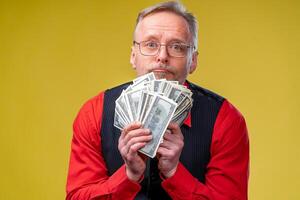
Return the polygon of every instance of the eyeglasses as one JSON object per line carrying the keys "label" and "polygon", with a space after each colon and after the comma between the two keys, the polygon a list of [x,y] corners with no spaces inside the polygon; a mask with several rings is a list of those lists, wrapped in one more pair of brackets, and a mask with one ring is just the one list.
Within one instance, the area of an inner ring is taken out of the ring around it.
{"label": "eyeglasses", "polygon": [[138,45],[139,47],[140,53],[145,56],[154,56],[158,54],[160,50],[161,46],[166,46],[167,51],[170,56],[180,58],[187,56],[188,50],[192,48],[192,46],[182,43],[178,42],[174,42],[169,44],[163,44],[153,41],[145,41],[139,42],[133,41],[133,43]]}

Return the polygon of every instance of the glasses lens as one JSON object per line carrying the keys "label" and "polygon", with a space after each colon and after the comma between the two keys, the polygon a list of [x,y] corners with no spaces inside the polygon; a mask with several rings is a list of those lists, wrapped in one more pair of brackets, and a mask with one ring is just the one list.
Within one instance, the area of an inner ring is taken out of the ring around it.
{"label": "glasses lens", "polygon": [[145,42],[141,42],[140,45],[140,49],[142,54],[147,55],[155,55],[157,54],[160,47],[160,44],[156,42],[152,41],[143,41]]}
{"label": "glasses lens", "polygon": [[176,57],[185,57],[187,55],[188,47],[186,44],[178,43],[175,43],[168,45],[168,52],[171,56]]}

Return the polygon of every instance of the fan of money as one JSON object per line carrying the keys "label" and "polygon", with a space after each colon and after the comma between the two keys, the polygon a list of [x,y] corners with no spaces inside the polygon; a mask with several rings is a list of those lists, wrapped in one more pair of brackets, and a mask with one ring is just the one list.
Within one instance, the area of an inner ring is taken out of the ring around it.
{"label": "fan of money", "polygon": [[182,125],[189,113],[193,103],[192,97],[192,93],[189,89],[175,81],[168,81],[164,79],[160,79],[156,80],[153,73],[148,73],[133,80],[133,84],[121,93],[120,97],[116,100],[115,104],[114,126],[121,130],[128,124],[135,121],[138,121],[142,123],[144,128],[150,129],[152,136],[152,140],[143,147],[140,152],[152,158],[156,155],[158,147],[162,140],[169,123],[172,121]]}

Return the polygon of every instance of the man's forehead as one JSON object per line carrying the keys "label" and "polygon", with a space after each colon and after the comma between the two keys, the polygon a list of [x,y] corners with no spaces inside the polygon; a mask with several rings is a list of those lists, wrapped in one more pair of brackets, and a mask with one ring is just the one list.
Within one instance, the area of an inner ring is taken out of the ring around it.
{"label": "man's forehead", "polygon": [[136,28],[136,31],[140,32],[144,35],[145,34],[156,34],[159,32],[167,32],[180,34],[184,37],[189,37],[190,34],[188,24],[186,20],[181,16],[172,12],[168,11],[163,11],[161,12],[153,13],[147,16],[140,21]]}

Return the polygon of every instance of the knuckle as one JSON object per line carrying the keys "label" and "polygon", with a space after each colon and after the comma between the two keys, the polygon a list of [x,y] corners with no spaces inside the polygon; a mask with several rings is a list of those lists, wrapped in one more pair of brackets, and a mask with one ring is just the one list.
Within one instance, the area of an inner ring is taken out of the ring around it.
{"label": "knuckle", "polygon": [[171,157],[173,157],[177,154],[176,153],[175,151],[171,151],[170,154]]}
{"label": "knuckle", "polygon": [[138,139],[136,138],[132,138],[130,141],[130,145],[132,145],[136,143],[137,143]]}
{"label": "knuckle", "polygon": [[135,152],[135,146],[133,144],[131,147],[130,145],[129,152]]}
{"label": "knuckle", "polygon": [[128,162],[128,164],[131,164],[133,160],[133,157],[129,155],[129,156],[126,157],[126,158]]}
{"label": "knuckle", "polygon": [[128,138],[130,138],[134,137],[136,133],[134,132],[136,131],[129,131],[127,134]]}
{"label": "knuckle", "polygon": [[120,149],[120,151],[121,155],[126,156],[127,152],[125,148],[124,148]]}

